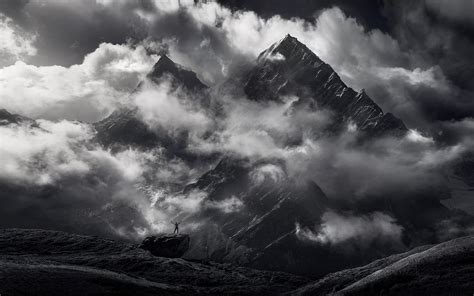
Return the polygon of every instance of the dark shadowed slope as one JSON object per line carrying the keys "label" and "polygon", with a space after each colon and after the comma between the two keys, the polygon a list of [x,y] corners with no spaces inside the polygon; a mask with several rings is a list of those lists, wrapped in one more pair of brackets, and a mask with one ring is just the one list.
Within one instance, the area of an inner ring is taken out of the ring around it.
{"label": "dark shadowed slope", "polygon": [[177,84],[176,86],[183,86],[190,90],[203,90],[207,88],[207,86],[199,80],[195,72],[186,69],[180,65],[175,63],[166,55],[162,55],[158,61],[154,66],[152,70],[147,76],[148,78],[152,80],[156,83],[160,83],[160,81],[164,76],[169,75],[174,79]]}
{"label": "dark shadowed slope", "polygon": [[209,294],[214,295],[274,295],[294,289],[308,281],[304,278],[282,273],[263,272],[229,265],[211,263],[201,264],[180,259],[156,257],[134,245],[94,237],[75,235],[60,232],[40,230],[8,229],[0,231],[0,294],[5,295],[177,295]]}
{"label": "dark shadowed slope", "polygon": [[285,38],[276,43],[260,54],[256,66],[248,73],[245,85],[245,92],[252,100],[278,100],[281,96],[296,95],[300,98],[299,104],[308,104],[328,108],[334,111],[336,115],[345,121],[351,120],[362,130],[372,135],[378,135],[387,133],[402,134],[407,130],[403,122],[390,113],[385,114],[379,106],[363,91],[357,92],[346,86],[331,66],[325,63],[314,53],[294,37],[287,35]]}
{"label": "dark shadowed slope", "polygon": [[37,123],[33,120],[27,117],[22,116],[17,114],[13,114],[9,112],[5,109],[0,109],[0,126],[3,126],[13,124],[25,124],[25,123],[31,126],[37,126]]}
{"label": "dark shadowed slope", "polygon": [[373,262],[365,266],[341,271],[328,275],[320,280],[289,294],[294,295],[472,295],[474,291],[474,235],[456,239],[436,245],[421,246],[405,253],[390,256]]}

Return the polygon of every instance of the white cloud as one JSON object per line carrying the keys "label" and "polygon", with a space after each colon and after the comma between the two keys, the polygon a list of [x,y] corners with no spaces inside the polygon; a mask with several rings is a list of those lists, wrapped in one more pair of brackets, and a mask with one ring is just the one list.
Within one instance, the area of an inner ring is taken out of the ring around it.
{"label": "white cloud", "polygon": [[244,206],[244,205],[243,201],[235,196],[232,196],[229,198],[218,201],[214,201],[210,200],[206,201],[205,206],[206,208],[217,209],[223,212],[228,214],[230,213],[239,212]]}
{"label": "white cloud", "polygon": [[86,126],[82,124],[63,121],[56,123],[45,121],[39,121],[40,128],[31,128],[25,125],[5,126],[0,126],[0,137],[1,141],[0,148],[2,159],[0,166],[0,178],[8,180],[13,183],[29,183],[42,185],[50,184],[67,175],[83,175],[89,172],[91,164],[77,156],[80,153],[85,142],[93,136],[92,131]]}
{"label": "white cloud", "polygon": [[273,181],[274,183],[278,183],[285,179],[286,178],[286,174],[282,168],[280,166],[272,164],[265,164],[258,166],[253,170],[250,172],[250,176],[255,184],[262,184],[264,181],[269,180]]}
{"label": "white cloud", "polygon": [[193,100],[192,95],[187,93],[183,90],[179,89],[176,90],[172,88],[170,82],[164,81],[158,85],[145,81],[142,90],[134,95],[134,101],[139,110],[140,115],[147,124],[154,129],[159,128],[163,128],[168,132],[173,132],[185,130],[190,131],[194,134],[200,135],[207,131],[212,125],[212,119],[206,113],[204,109],[200,106],[197,98]]}
{"label": "white cloud", "polygon": [[30,56],[36,55],[37,51],[33,44],[34,44],[36,38],[37,37],[33,35],[24,31],[19,27],[13,23],[13,21],[9,18],[0,13],[0,41],[1,39],[0,48],[0,67],[5,66],[14,62],[18,60],[24,60]]}
{"label": "white cloud", "polygon": [[133,48],[127,45],[116,45],[105,43],[99,46],[96,50],[85,57],[82,64],[67,67],[57,66],[35,66],[17,62],[13,65],[0,69],[0,106],[12,112],[35,118],[58,119],[73,119],[85,121],[96,121],[111,112],[116,106],[126,103],[127,99],[131,92],[148,71],[152,68],[156,57],[148,56],[144,47],[140,46]]}
{"label": "white cloud", "polygon": [[389,241],[400,242],[403,227],[399,226],[391,216],[380,212],[375,212],[368,215],[360,216],[346,215],[342,215],[332,211],[329,211],[322,215],[322,224],[317,232],[307,229],[302,229],[297,223],[296,230],[298,237],[324,244],[338,244],[343,243],[349,240],[362,245],[366,245],[376,241]]}
{"label": "white cloud", "polygon": [[407,134],[406,136],[408,140],[415,142],[422,143],[434,143],[434,142],[433,138],[424,136],[419,132],[417,130],[411,129],[410,129]]}

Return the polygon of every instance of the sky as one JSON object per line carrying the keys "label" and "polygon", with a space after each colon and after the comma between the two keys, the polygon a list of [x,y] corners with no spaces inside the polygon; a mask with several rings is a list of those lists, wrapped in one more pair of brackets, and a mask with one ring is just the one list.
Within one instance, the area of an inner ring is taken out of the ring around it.
{"label": "sky", "polygon": [[[99,66],[87,64],[88,56],[113,54],[132,55],[119,66],[128,67],[126,81],[115,82],[110,92],[117,92],[117,82],[128,88],[136,82],[133,76],[147,71],[145,64],[149,64],[134,47],[134,53],[99,52],[108,46],[131,44],[160,44],[170,49],[175,60],[193,69],[210,85],[224,80],[234,66],[253,59],[261,51],[289,32],[305,43],[340,74],[345,82],[356,89],[364,88],[373,99],[386,110],[396,114],[408,124],[436,135],[441,132],[448,133],[444,125],[451,121],[469,120],[474,111],[472,78],[474,71],[471,54],[474,40],[473,2],[468,0],[457,1],[453,4],[442,0],[414,1],[410,3],[395,1],[313,1],[295,0],[290,7],[283,1],[222,1],[196,4],[192,1],[183,0],[178,10],[178,1],[159,0],[123,1],[46,1],[42,0],[20,1],[6,0],[0,4],[2,35],[1,63],[11,80],[21,71],[41,72],[45,79],[60,80],[51,76],[53,71],[59,72],[65,69],[69,73],[79,68]],[[88,121],[96,120],[111,110],[101,102],[103,110],[76,111],[82,114],[68,114],[69,110],[63,110],[68,117]],[[99,75],[115,75],[94,69],[94,81],[103,77]],[[14,85],[19,81],[7,81],[3,78],[2,92],[7,92],[6,86]],[[30,116],[45,115],[43,111],[31,107]],[[82,97],[89,96],[85,90],[80,94],[73,90],[74,95]],[[2,98],[8,105],[13,105],[7,95]],[[93,98],[84,98],[91,105]],[[25,63],[12,66],[18,61]]]}
{"label": "sky", "polygon": [[[326,0],[322,1],[295,0],[290,2],[277,0],[252,1],[94,0],[75,1],[69,0],[3,0],[0,6],[0,108],[37,120],[42,130],[25,127],[0,127],[2,158],[0,181],[9,184],[28,184],[28,189],[15,187],[4,201],[15,205],[4,215],[3,222],[13,226],[22,223],[14,213],[19,209],[43,222],[47,226],[65,222],[77,226],[71,216],[90,221],[89,226],[94,229],[95,215],[109,215],[109,227],[124,236],[142,235],[148,231],[162,231],[164,226],[155,221],[165,221],[180,211],[192,213],[210,207],[225,211],[238,209],[241,201],[232,196],[222,204],[206,203],[204,192],[170,195],[162,188],[137,188],[151,176],[161,182],[192,180],[208,167],[195,168],[181,159],[167,159],[161,147],[147,151],[132,149],[116,152],[92,144],[94,133],[89,124],[103,119],[117,109],[132,104],[138,108],[143,120],[153,129],[165,129],[171,136],[186,131],[189,150],[205,155],[230,152],[246,157],[274,157],[286,159],[288,168],[268,167],[255,174],[257,182],[262,175],[277,179],[282,175],[301,176],[310,172],[328,195],[356,196],[382,192],[393,193],[397,188],[428,183],[442,178],[436,171],[473,148],[474,118],[474,57],[474,4],[473,0],[375,1]],[[354,149],[354,130],[350,127],[339,137],[314,140],[301,131],[307,125],[326,127],[331,119],[326,111],[311,113],[303,111],[288,116],[289,105],[264,104],[222,97],[226,118],[216,118],[192,100],[194,96],[181,89],[173,90],[168,81],[155,87],[146,83],[142,91],[132,96],[132,92],[150,71],[162,52],[166,52],[174,61],[196,72],[199,78],[211,88],[220,86],[241,70],[253,66],[259,53],[289,33],[305,44],[336,71],[347,85],[358,91],[363,89],[386,112],[391,112],[404,121],[410,132],[402,139],[384,139],[367,144],[362,150]],[[360,229],[390,230],[390,237],[399,238],[403,228],[388,214],[376,212],[360,216],[328,212],[324,217],[325,225],[319,234],[305,228],[306,236],[322,242],[343,240],[352,234],[367,237]],[[285,147],[286,137],[298,137],[302,144],[298,147]],[[333,232],[337,225],[359,225],[351,231]],[[29,199],[32,189],[37,197],[47,196],[45,204]],[[124,227],[119,221],[120,214],[135,221]],[[211,131],[215,132],[212,142],[207,136]]]}

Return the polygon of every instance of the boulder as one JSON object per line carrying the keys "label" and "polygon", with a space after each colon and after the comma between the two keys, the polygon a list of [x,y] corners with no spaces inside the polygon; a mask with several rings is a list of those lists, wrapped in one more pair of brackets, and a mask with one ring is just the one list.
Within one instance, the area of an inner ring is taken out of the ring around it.
{"label": "boulder", "polygon": [[183,234],[176,235],[168,234],[160,235],[146,237],[142,242],[139,247],[142,249],[147,250],[155,256],[173,258],[178,258],[184,255],[185,252],[189,249],[190,239],[189,235]]}

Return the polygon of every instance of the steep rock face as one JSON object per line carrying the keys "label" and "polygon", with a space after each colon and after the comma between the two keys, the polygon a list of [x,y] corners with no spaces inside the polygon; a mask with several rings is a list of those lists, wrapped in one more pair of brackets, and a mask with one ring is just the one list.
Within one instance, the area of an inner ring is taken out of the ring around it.
{"label": "steep rock face", "polygon": [[176,84],[176,86],[183,86],[190,90],[197,91],[201,91],[207,88],[207,86],[199,80],[195,72],[186,69],[180,65],[175,63],[166,55],[162,55],[154,66],[152,70],[147,76],[150,79],[157,83],[161,80],[167,77],[167,74]]}
{"label": "steep rock face", "polygon": [[165,235],[150,236],[145,238],[142,242],[139,247],[145,250],[148,250],[152,254],[159,257],[178,258],[182,257],[189,248],[190,239],[189,235],[184,234],[176,235]]}
{"label": "steep rock face", "polygon": [[247,74],[248,78],[245,82],[245,92],[252,100],[278,100],[280,96],[291,95],[297,95],[300,99],[299,103],[306,101],[314,102],[320,107],[325,107],[335,111],[336,115],[345,121],[352,120],[362,130],[372,135],[378,135],[387,133],[402,134],[407,130],[402,121],[389,113],[385,114],[377,104],[371,100],[364,91],[358,93],[344,84],[338,75],[329,65],[325,63],[303,44],[288,34],[286,37],[261,53],[257,61],[257,66]]}
{"label": "steep rock face", "polygon": [[[294,180],[286,177],[284,163],[277,160],[261,160],[256,162],[230,157],[224,157],[215,168],[206,173],[194,184],[188,186],[187,191],[197,188],[208,193],[207,202],[214,204],[227,204],[230,198],[236,198],[241,204],[236,208],[225,211],[212,208],[201,213],[202,217],[209,218],[218,225],[220,230],[232,243],[224,240],[221,248],[214,249],[207,257],[214,260],[238,263],[254,268],[277,270],[312,276],[322,276],[329,272],[366,263],[378,258],[405,250],[409,246],[416,246],[439,241],[438,235],[440,221],[454,219],[461,225],[468,225],[472,219],[464,215],[450,211],[439,202],[435,192],[419,192],[404,196],[379,196],[358,200],[346,200],[328,199],[320,188],[313,181]],[[308,228],[317,232],[321,224],[321,218],[324,213],[331,210],[352,212],[363,215],[381,211],[394,218],[403,229],[402,242],[380,241],[350,252],[345,252],[330,245],[313,242],[299,235],[297,229]],[[272,173],[262,175],[258,172],[269,172],[268,167],[272,166]]]}
{"label": "steep rock face", "polygon": [[[213,222],[220,226],[220,230],[236,245],[245,249],[238,254],[227,244],[209,255],[214,260],[236,262],[251,267],[272,270],[283,270],[300,274],[325,274],[327,267],[320,262],[328,260],[335,262],[334,266],[348,264],[326,248],[309,244],[301,240],[296,233],[296,224],[309,228],[320,223],[321,216],[327,210],[328,200],[317,184],[311,181],[295,181],[286,176],[284,164],[276,160],[264,160],[254,163],[244,159],[237,159],[233,157],[226,157],[220,161],[216,167],[202,176],[196,183],[188,186],[188,190],[196,188],[204,190],[208,193],[207,201],[213,204],[227,204],[232,197],[239,201],[239,206],[224,211],[217,209],[209,209],[200,214],[204,217],[211,218]],[[266,174],[270,165],[274,171],[270,174]]]}

